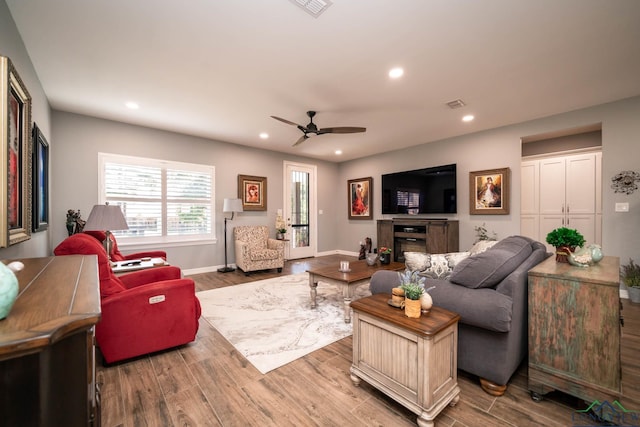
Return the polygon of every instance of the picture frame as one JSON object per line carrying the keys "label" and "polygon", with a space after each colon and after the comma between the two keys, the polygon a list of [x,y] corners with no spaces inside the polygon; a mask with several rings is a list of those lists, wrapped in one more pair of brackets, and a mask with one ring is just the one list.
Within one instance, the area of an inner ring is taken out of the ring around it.
{"label": "picture frame", "polygon": [[265,177],[245,175],[238,175],[238,198],[242,199],[243,210],[248,211],[267,211],[267,178]]}
{"label": "picture frame", "polygon": [[32,136],[32,232],[40,232],[48,229],[49,215],[49,193],[48,189],[49,185],[49,145],[46,139],[36,123],[34,122]]}
{"label": "picture frame", "polygon": [[373,178],[370,177],[348,180],[347,192],[348,200],[348,219],[353,220],[369,220],[373,219]]}
{"label": "picture frame", "polygon": [[469,177],[470,201],[469,206],[471,215],[500,215],[509,214],[510,190],[510,168],[501,168],[481,171],[470,172]]}
{"label": "picture frame", "polygon": [[31,106],[31,97],[22,80],[8,57],[0,56],[0,97],[2,116],[0,120],[0,148],[3,154],[0,169],[0,247],[7,247],[30,239],[31,235]]}

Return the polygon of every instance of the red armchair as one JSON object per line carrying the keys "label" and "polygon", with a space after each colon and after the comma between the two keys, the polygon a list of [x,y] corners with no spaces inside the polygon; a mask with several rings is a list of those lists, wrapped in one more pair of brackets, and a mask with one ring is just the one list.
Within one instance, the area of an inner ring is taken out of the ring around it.
{"label": "red armchair", "polygon": [[96,326],[96,339],[106,363],[110,363],[174,347],[194,341],[197,333],[201,311],[200,303],[195,294],[195,285],[192,279],[182,278],[180,269],[174,266],[159,267],[117,276],[112,272],[104,247],[96,238],[80,232],[67,238],[54,249],[55,256],[80,254],[85,255],[96,255],[98,259],[102,316],[101,320]]}
{"label": "red armchair", "polygon": [[[134,259],[139,259],[145,257],[158,258],[156,257],[162,258],[166,261],[166,252],[159,250],[139,252],[131,254],[125,255],[119,251],[116,239],[114,235],[110,233],[111,243],[111,261],[116,262]],[[103,231],[84,231],[84,233],[94,237],[101,243],[105,240],[107,234]]]}

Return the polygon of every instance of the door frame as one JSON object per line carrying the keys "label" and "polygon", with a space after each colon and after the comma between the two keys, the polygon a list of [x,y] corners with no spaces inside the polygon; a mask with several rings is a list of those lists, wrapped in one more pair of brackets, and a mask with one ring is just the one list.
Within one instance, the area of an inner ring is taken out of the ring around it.
{"label": "door frame", "polygon": [[289,244],[288,259],[297,259],[309,257],[315,257],[317,253],[317,239],[318,234],[317,223],[317,165],[303,163],[290,161],[283,161],[283,199],[282,204],[283,208],[284,218],[287,223],[288,232],[290,230],[288,218],[291,208],[289,199],[290,189],[290,180],[289,171],[292,169],[298,169],[309,173],[309,187],[310,191],[309,198],[309,247],[295,249],[292,242],[288,242]]}

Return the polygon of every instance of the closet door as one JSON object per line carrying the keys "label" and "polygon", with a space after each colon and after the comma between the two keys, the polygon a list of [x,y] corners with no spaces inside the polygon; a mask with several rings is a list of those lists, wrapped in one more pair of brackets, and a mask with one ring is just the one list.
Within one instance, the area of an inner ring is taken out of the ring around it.
{"label": "closet door", "polygon": [[539,161],[528,161],[522,162],[521,169],[521,227],[520,234],[527,237],[537,240],[539,239]]}
{"label": "closet door", "polygon": [[566,184],[565,165],[565,158],[550,158],[540,160],[539,199],[540,210],[539,211],[540,215],[565,215],[565,188]]}
{"label": "closet door", "polygon": [[566,213],[568,216],[577,214],[581,215],[588,214],[592,215],[596,213],[596,177],[595,154],[588,154],[584,155],[571,156],[566,158]]}

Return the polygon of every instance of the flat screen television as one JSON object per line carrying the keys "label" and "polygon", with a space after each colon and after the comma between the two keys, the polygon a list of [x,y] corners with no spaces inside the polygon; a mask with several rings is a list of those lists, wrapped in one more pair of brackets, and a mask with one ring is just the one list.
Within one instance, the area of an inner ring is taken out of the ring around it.
{"label": "flat screen television", "polygon": [[452,214],[457,213],[456,180],[456,164],[447,165],[387,174],[382,175],[382,214],[405,214],[409,215],[428,214]]}

